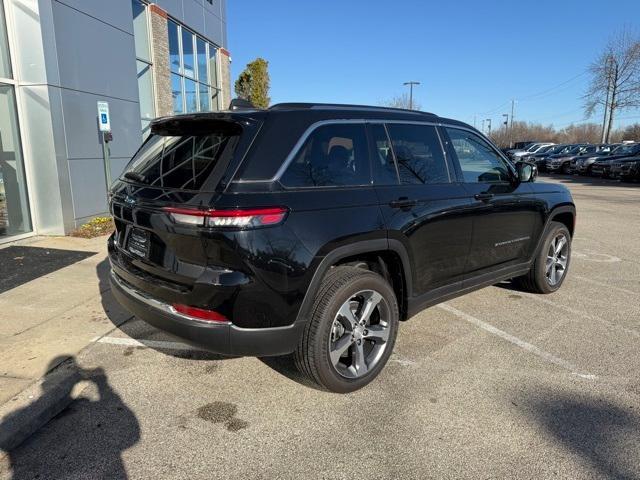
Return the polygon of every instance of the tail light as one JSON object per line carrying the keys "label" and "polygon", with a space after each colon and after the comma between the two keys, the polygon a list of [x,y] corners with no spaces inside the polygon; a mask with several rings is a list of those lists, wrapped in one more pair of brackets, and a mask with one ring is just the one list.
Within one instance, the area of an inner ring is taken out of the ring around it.
{"label": "tail light", "polygon": [[185,305],[179,304],[173,304],[172,306],[174,310],[178,313],[200,320],[215,323],[229,323],[229,320],[223,315],[217,312],[213,311]]}
{"label": "tail light", "polygon": [[282,223],[286,217],[289,210],[285,207],[251,208],[245,209],[206,209],[208,210],[167,207],[162,209],[169,214],[175,223],[206,227],[239,228],[253,228],[276,225]]}

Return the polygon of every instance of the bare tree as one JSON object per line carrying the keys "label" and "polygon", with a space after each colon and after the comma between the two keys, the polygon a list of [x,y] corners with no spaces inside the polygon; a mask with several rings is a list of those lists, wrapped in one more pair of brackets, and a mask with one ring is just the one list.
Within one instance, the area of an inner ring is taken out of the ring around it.
{"label": "bare tree", "polygon": [[[409,96],[406,92],[390,99],[380,102],[380,105],[393,108],[410,109],[410,105]],[[421,110],[421,104],[414,99],[412,107],[413,110]]]}
{"label": "bare tree", "polygon": [[604,50],[590,66],[589,71],[592,77],[590,85],[584,97],[585,112],[588,118],[601,106],[605,112],[602,133],[602,140],[608,143],[611,132],[614,118],[617,111],[640,107],[640,38],[623,29],[623,31],[611,38]]}
{"label": "bare tree", "polygon": [[[573,124],[559,130],[557,130],[551,125],[546,126],[538,124],[519,121],[513,123],[513,139],[515,142],[528,141],[546,141],[560,144],[569,143],[599,143],[600,139],[600,128],[597,124],[589,123],[574,125]],[[508,129],[503,126],[491,132],[491,137],[494,142],[501,147],[505,148],[509,146],[511,134]],[[633,132],[629,129],[629,133],[623,133],[619,131],[612,132],[612,138],[618,136],[633,136]]]}

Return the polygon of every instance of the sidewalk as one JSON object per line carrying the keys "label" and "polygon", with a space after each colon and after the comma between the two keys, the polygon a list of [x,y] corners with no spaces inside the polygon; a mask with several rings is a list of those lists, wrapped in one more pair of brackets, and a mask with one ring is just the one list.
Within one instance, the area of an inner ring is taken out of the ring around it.
{"label": "sidewalk", "polygon": [[[70,402],[72,397],[56,398],[57,386],[62,385],[76,373],[67,365],[60,365],[92,343],[93,339],[104,335],[132,317],[119,307],[111,295],[108,279],[108,262],[106,258],[106,237],[87,239],[67,237],[42,237],[19,243],[24,246],[96,253],[77,262],[6,291],[0,294],[0,418],[0,450],[13,448],[67,406],[59,404],[62,400]],[[28,415],[15,413],[29,411]],[[30,404],[33,408],[25,409]]]}

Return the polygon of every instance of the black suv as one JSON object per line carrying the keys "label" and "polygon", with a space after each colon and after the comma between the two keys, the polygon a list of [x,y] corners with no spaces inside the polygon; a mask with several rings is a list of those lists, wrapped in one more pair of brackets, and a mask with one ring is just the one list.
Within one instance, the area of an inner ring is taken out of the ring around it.
{"label": "black suv", "polygon": [[302,372],[326,389],[338,392],[355,391],[376,377],[391,355],[399,324],[425,308],[482,287],[515,277],[522,288],[543,294],[558,290],[568,270],[576,209],[567,188],[557,184],[533,183],[537,169],[524,161],[515,166],[479,132],[464,123],[421,112],[373,107],[312,104],[280,104],[265,110],[250,109],[162,118],[152,123],[151,134],[112,187],[110,205],[117,231],[109,240],[112,290],[120,303],[145,322],[220,354],[266,356],[291,354]]}

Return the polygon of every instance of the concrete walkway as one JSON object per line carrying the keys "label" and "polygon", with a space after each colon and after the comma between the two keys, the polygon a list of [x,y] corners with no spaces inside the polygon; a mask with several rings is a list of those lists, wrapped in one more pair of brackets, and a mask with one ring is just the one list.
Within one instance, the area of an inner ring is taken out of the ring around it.
{"label": "concrete walkway", "polygon": [[111,295],[108,279],[108,262],[106,258],[106,237],[87,239],[64,237],[40,237],[19,243],[34,247],[93,252],[92,256],[0,294],[0,418],[0,450],[13,448],[67,405],[60,406],[55,393],[57,384],[63,384],[70,375],[74,375],[73,368],[62,365],[90,344],[95,338],[105,335],[132,316],[119,307]]}

